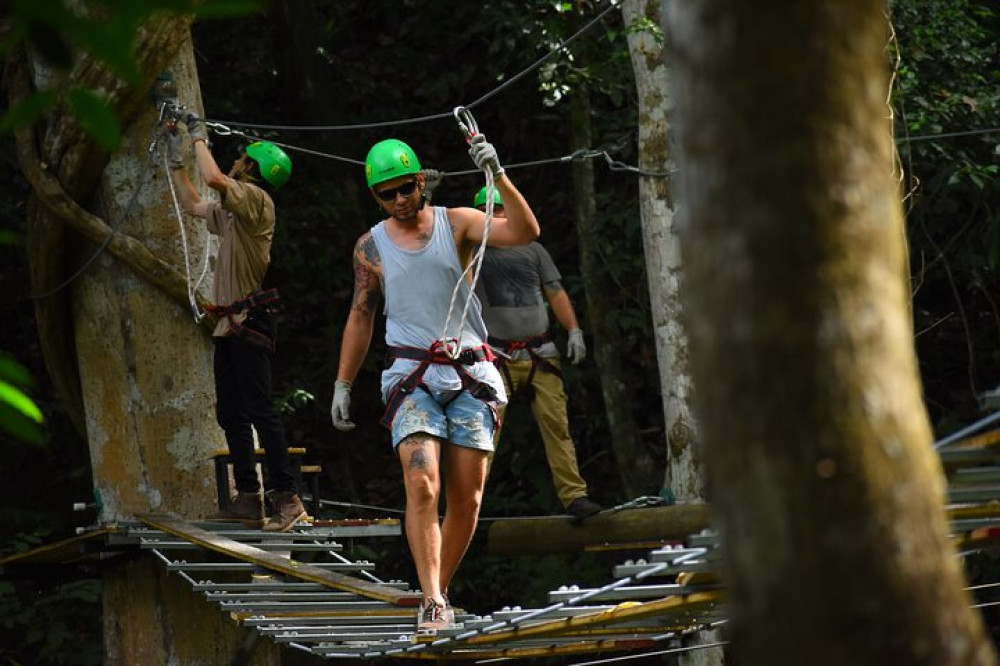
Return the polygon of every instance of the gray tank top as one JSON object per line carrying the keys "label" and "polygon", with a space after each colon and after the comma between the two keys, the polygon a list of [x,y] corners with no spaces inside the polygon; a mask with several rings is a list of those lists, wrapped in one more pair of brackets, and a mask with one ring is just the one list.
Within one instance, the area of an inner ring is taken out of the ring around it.
{"label": "gray tank top", "polygon": [[[480,303],[464,279],[446,208],[434,206],[432,236],[425,247],[415,250],[407,250],[396,245],[387,234],[384,221],[372,227],[371,232],[382,264],[386,322],[386,345],[429,349],[442,335],[451,297],[456,283],[462,282],[445,337],[458,337],[461,315],[466,299],[471,299],[462,332],[461,345],[463,349],[480,347],[487,338]],[[433,390],[448,391],[461,389],[461,380],[453,367],[442,365],[430,365],[423,376],[423,383]],[[464,368],[472,377],[488,384],[497,391],[501,405],[507,401],[501,377],[491,362],[483,361]],[[392,366],[381,374],[383,401],[395,385],[411,372],[420,363],[407,359],[396,359]]]}

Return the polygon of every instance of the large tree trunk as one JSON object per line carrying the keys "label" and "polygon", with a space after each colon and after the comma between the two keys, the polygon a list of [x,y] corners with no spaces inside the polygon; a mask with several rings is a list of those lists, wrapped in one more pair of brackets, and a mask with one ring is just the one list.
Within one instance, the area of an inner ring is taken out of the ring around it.
{"label": "large tree trunk", "polygon": [[[81,411],[90,450],[95,492],[102,522],[126,521],[139,512],[171,512],[193,518],[211,510],[215,493],[209,459],[212,450],[225,446],[214,418],[211,344],[205,329],[195,323],[187,302],[182,245],[165,174],[160,164],[146,172],[147,148],[158,117],[144,90],[121,83],[103,65],[82,55],[70,76],[71,83],[102,91],[123,122],[122,148],[110,157],[98,150],[64,106],[59,106],[35,127],[18,130],[18,157],[34,190],[29,227],[33,290],[53,290],[75,267],[90,258],[115,224],[120,224],[107,249],[72,283],[38,302],[40,333],[49,366],[71,409]],[[106,664],[166,663],[229,664],[245,632],[220,620],[216,609],[192,593],[182,579],[168,575],[146,558],[104,569],[105,655]],[[136,58],[149,83],[165,66],[173,70],[183,101],[198,113],[201,103],[189,31],[190,19],[162,16],[142,28],[137,37]],[[8,68],[12,98],[25,95],[31,84],[24,61],[12,59]],[[201,264],[207,230],[186,221],[193,263]],[[253,664],[275,663],[277,650],[271,643],[255,652]],[[29,76],[37,86],[45,84],[45,66],[32,59]]]}
{"label": "large tree trunk", "polygon": [[[680,242],[675,227],[675,206],[669,178],[661,177],[641,177],[639,181],[640,209],[653,324],[658,362],[668,458],[663,486],[670,489],[678,501],[700,501],[705,498],[696,427],[689,409],[691,380],[688,368],[687,338],[682,323],[680,292],[682,269]],[[658,31],[665,0],[625,0],[622,9],[638,95],[639,167],[648,172],[665,173],[674,170],[669,134],[673,101],[669,93],[670,71],[666,61],[666,44],[649,30],[641,29],[642,24],[654,26]]]}
{"label": "large tree trunk", "polygon": [[[620,360],[620,350],[616,342],[621,336],[616,324],[600,313],[612,311],[613,295],[609,291],[608,280],[602,280],[600,276],[604,273],[598,249],[602,240],[595,230],[596,209],[592,161],[575,161],[572,167],[574,188],[575,216],[579,243],[580,265],[587,298],[587,310],[594,343],[594,357],[601,379],[601,386],[614,450],[624,489],[627,495],[632,498],[656,492],[659,488],[660,479],[651,458],[645,450],[632,410],[631,389]],[[589,147],[592,143],[587,85],[581,83],[571,99],[571,127],[574,149]]]}
{"label": "large tree trunk", "polygon": [[964,589],[959,560],[949,543],[943,508],[944,484],[921,394],[907,305],[901,207],[892,177],[892,147],[886,102],[888,86],[885,4],[858,0],[786,0],[752,4],[739,0],[682,0],[670,3],[667,23],[675,67],[686,307],[697,412],[705,449],[710,499],[721,534],[736,661],[746,665],[993,664],[996,657]]}

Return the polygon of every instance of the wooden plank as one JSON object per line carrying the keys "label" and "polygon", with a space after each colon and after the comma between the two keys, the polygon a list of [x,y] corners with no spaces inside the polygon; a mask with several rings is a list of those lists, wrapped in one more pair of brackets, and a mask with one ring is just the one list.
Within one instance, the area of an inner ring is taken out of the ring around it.
{"label": "wooden plank", "polygon": [[[685,596],[672,596],[644,603],[633,604],[623,603],[610,610],[547,621],[542,621],[537,624],[518,626],[508,629],[471,637],[459,643],[463,647],[548,636],[557,636],[564,638],[575,635],[575,631],[586,630],[623,623],[659,618],[681,614],[687,618],[717,606],[723,600],[723,593],[719,591],[697,593]],[[683,624],[694,627],[699,622],[692,620]]]}
{"label": "wooden plank", "polygon": [[384,601],[399,606],[416,607],[421,599],[421,594],[400,591],[391,587],[340,574],[281,556],[197,527],[173,517],[153,514],[138,514],[137,518],[147,525],[186,540],[207,549],[242,561],[251,563],[298,579],[316,583],[331,588],[349,592],[368,598]]}
{"label": "wooden plank", "polygon": [[598,514],[585,520],[582,524],[574,525],[564,516],[500,519],[491,524],[488,536],[488,547],[491,555],[508,556],[578,552],[589,547],[611,544],[627,544],[636,542],[681,540],[709,526],[709,508],[705,503],[668,506],[636,508]]}
{"label": "wooden plank", "polygon": [[117,533],[118,529],[114,526],[108,526],[85,532],[76,536],[36,547],[26,551],[13,554],[0,559],[0,567],[22,564],[70,564],[87,558],[94,555],[86,549],[86,544],[93,541],[103,541],[108,535]]}

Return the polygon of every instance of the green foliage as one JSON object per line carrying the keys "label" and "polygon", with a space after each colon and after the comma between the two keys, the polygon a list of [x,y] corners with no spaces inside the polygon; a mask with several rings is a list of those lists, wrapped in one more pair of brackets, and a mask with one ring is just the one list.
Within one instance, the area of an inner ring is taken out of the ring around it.
{"label": "green foliage", "polygon": [[[30,664],[40,666],[95,666],[102,663],[101,643],[92,639],[101,634],[101,588],[99,580],[90,578],[68,581],[53,580],[50,574],[48,583],[41,587],[19,582],[0,581],[0,664]],[[3,555],[24,552],[50,539],[51,534],[47,529],[17,535],[0,550]]]}
{"label": "green foliage", "polygon": [[307,391],[300,389],[292,389],[280,396],[276,401],[278,411],[283,415],[290,415],[314,402],[315,396]]}
{"label": "green foliage", "polygon": [[131,85],[140,85],[142,77],[134,56],[135,36],[140,26],[158,12],[191,13],[205,17],[228,17],[259,10],[262,2],[251,0],[101,0],[85,3],[67,0],[10,0],[7,4],[12,28],[0,45],[0,56],[21,43],[30,45],[56,73],[52,87],[39,90],[5,113],[0,120],[0,133],[31,123],[64,96],[72,112],[87,132],[106,150],[113,151],[120,145],[121,127],[118,118],[108,107],[98,92],[66,85],[67,77],[77,62],[79,53],[84,53],[106,66],[116,75]]}
{"label": "green foliage", "polygon": [[41,446],[45,438],[41,426],[44,420],[41,410],[23,390],[33,387],[34,383],[29,372],[10,355],[0,352],[0,429],[22,442]]}
{"label": "green foliage", "polygon": [[33,664],[39,666],[96,666],[102,663],[102,644],[92,638],[101,634],[101,594],[100,581],[95,579],[84,579],[54,585],[43,590],[31,589],[0,580],[0,662],[7,664]]}
{"label": "green foliage", "polygon": [[995,37],[999,21],[994,4],[973,0],[896,0],[891,7],[897,42],[892,44],[894,61],[898,63],[893,105],[907,200],[915,329],[927,403],[941,433],[978,417],[977,394],[1000,383],[1000,361],[995,343],[1000,330],[1000,317],[995,300],[1000,241],[1000,223],[995,204],[1000,193],[997,178],[996,150],[1000,134],[974,131],[1000,127],[1000,46]]}

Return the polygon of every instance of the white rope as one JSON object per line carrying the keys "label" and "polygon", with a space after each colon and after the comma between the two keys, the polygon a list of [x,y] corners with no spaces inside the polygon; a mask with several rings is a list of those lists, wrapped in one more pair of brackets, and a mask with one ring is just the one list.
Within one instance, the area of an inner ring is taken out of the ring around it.
{"label": "white rope", "polygon": [[205,316],[205,312],[201,311],[197,302],[196,294],[207,274],[211,247],[211,235],[207,233],[204,254],[204,262],[201,273],[196,282],[192,286],[191,264],[186,231],[184,225],[184,217],[179,202],[170,169],[167,155],[163,154],[163,160],[164,170],[167,175],[167,181],[169,186],[175,214],[180,232],[183,251],[186,281],[189,303],[196,323],[200,323]]}
{"label": "white rope", "polygon": [[[468,312],[480,274],[493,218],[495,187],[494,175],[487,165],[483,167],[486,183],[486,217],[481,241],[476,252],[461,274],[454,287],[443,329],[439,342],[444,352],[452,359],[457,359],[461,353],[461,343]],[[468,110],[462,107],[457,107],[453,112],[462,132],[469,138],[478,133],[478,127]],[[457,335],[453,337],[448,336],[449,327],[451,323],[457,299],[463,284],[467,285],[469,291],[460,315]],[[471,269],[473,271],[471,283],[465,281]]]}

